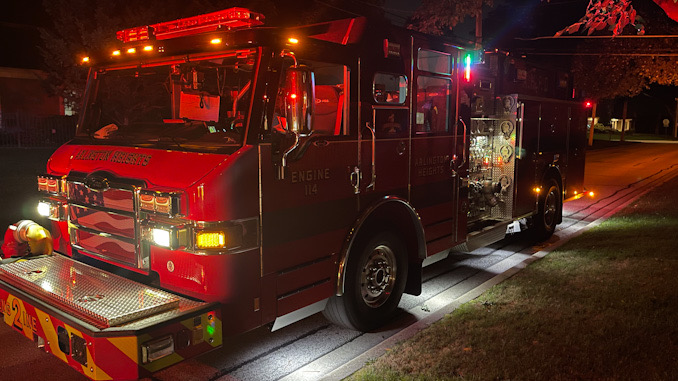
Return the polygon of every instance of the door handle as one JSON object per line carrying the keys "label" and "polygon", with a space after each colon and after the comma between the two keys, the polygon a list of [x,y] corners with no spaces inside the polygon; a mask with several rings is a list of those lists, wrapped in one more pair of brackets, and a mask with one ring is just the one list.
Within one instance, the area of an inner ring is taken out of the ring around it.
{"label": "door handle", "polygon": [[353,185],[354,190],[354,194],[359,194],[360,192],[360,180],[362,176],[360,169],[356,166],[350,174],[350,179],[352,187]]}
{"label": "door handle", "polygon": [[456,161],[458,157],[457,155],[453,155],[452,159],[450,161],[449,165],[451,173],[451,177],[453,178],[457,176],[456,165]]}
{"label": "door handle", "polygon": [[522,159],[524,156],[522,145],[523,141],[524,119],[524,105],[521,101],[518,104],[518,119],[516,124],[519,129],[518,147],[516,155],[516,159]]}
{"label": "door handle", "polygon": [[372,139],[372,160],[371,165],[372,171],[371,180],[370,184],[367,185],[366,189],[370,189],[374,190],[375,185],[376,181],[376,165],[375,161],[376,135],[375,131],[372,127],[368,121],[366,124],[366,128],[370,131]]}
{"label": "door handle", "polygon": [[406,151],[407,147],[405,142],[404,141],[400,141],[396,149],[397,154],[400,156],[402,156]]}
{"label": "door handle", "polygon": [[459,120],[462,124],[464,129],[463,132],[463,148],[461,158],[462,156],[462,161],[458,167],[462,167],[467,161],[466,152],[467,132],[467,127],[465,123],[462,118],[459,118]]}

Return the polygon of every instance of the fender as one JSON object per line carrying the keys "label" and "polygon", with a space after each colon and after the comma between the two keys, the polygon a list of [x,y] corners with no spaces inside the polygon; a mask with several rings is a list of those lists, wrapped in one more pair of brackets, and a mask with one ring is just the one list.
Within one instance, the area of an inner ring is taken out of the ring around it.
{"label": "fender", "polygon": [[[421,261],[426,258],[426,249],[424,231],[420,218],[417,213],[407,200],[393,196],[386,196],[368,207],[354,223],[351,228],[341,251],[339,259],[339,265],[337,271],[337,275],[336,296],[342,296],[344,292],[345,272],[345,268],[350,253],[359,234],[370,226],[369,221],[387,215],[395,210],[406,213],[410,218],[409,222],[413,228],[415,242],[417,253],[417,258]],[[422,283],[419,278],[419,290]],[[411,264],[412,257],[408,255]],[[412,277],[408,276],[408,283]]]}

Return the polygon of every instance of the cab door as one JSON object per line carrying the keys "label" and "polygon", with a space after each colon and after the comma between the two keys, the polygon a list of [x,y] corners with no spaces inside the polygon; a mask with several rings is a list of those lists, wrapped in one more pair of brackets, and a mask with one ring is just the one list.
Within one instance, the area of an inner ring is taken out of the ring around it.
{"label": "cab door", "polygon": [[367,78],[371,83],[374,90],[365,103],[364,116],[365,121],[361,137],[360,165],[362,176],[360,184],[360,197],[361,207],[365,208],[385,196],[393,196],[408,200],[408,191],[410,148],[409,135],[410,127],[409,118],[410,114],[409,109],[405,103],[406,99],[407,80],[405,75],[385,72],[377,72]]}
{"label": "cab door", "polygon": [[361,138],[359,155],[361,176],[359,200],[362,210],[382,200],[386,196],[409,200],[409,166],[411,149],[410,145],[411,115],[409,104],[409,60],[410,52],[409,39],[406,35],[392,34],[385,40],[375,40],[373,49],[365,49],[361,58],[364,63],[360,68],[361,94]]}
{"label": "cab door", "polygon": [[[354,169],[358,167],[357,136],[348,133],[351,74],[348,66],[316,62],[304,62],[313,72],[315,100],[315,113],[308,129],[292,132],[292,121],[271,122],[275,137],[259,144],[261,228],[261,268],[262,276],[264,321],[268,321],[332,296],[336,289],[336,260],[349,229],[357,215],[356,189],[352,182]],[[285,97],[305,97],[282,84],[279,93],[274,118],[284,118]]]}
{"label": "cab door", "polygon": [[411,201],[417,210],[424,226],[429,256],[450,248],[460,241],[465,240],[465,219],[462,213],[457,213],[461,201],[459,191],[463,174],[461,156],[457,151],[464,143],[466,136],[457,134],[457,107],[458,83],[455,73],[455,65],[458,60],[458,53],[456,49],[445,45],[434,45],[427,41],[414,38],[412,73],[412,158],[410,166],[411,178]]}

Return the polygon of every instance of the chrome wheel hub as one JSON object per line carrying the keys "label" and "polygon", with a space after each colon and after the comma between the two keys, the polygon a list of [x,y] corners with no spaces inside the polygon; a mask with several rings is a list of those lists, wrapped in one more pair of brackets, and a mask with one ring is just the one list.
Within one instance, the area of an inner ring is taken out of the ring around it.
{"label": "chrome wheel hub", "polygon": [[544,222],[547,227],[551,227],[555,226],[555,222],[557,210],[558,201],[557,200],[557,191],[552,191],[547,194],[544,205]]}
{"label": "chrome wheel hub", "polygon": [[388,299],[394,287],[396,279],[397,268],[395,256],[392,250],[388,246],[380,245],[373,249],[366,262],[362,270],[361,279],[361,294],[364,301],[368,307],[377,308],[384,304]]}

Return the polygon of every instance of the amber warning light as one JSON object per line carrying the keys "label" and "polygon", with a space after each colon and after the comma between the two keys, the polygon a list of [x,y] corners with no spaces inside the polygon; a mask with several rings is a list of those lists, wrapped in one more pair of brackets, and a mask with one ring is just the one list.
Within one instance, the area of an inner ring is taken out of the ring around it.
{"label": "amber warning light", "polygon": [[220,11],[172,21],[125,29],[117,32],[117,39],[126,43],[143,40],[150,40],[154,39],[159,40],[185,36],[210,31],[246,28],[262,25],[264,18],[263,14],[252,12],[245,8],[238,8],[234,7]]}

